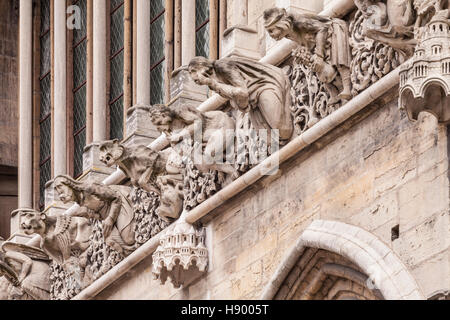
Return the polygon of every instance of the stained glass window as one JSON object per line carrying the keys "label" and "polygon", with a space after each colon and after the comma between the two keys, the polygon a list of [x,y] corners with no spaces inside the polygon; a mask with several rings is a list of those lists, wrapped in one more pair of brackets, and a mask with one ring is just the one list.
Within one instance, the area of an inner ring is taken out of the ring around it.
{"label": "stained glass window", "polygon": [[164,103],[164,80],[165,58],[164,52],[165,32],[165,0],[152,0],[150,4],[150,10],[151,8],[150,17],[151,21],[150,28],[151,38],[150,36],[151,56],[151,87],[150,91],[151,95],[151,104],[160,104]]}
{"label": "stained glass window", "polygon": [[111,0],[110,3],[110,99],[109,103],[110,109],[110,138],[122,139],[123,135],[123,98],[124,56],[124,0]]}
{"label": "stained glass window", "polygon": [[196,47],[196,56],[200,56],[209,57],[209,49],[210,27],[210,19],[209,4],[209,0],[196,0],[196,39],[195,43]]}
{"label": "stained glass window", "polygon": [[41,0],[40,7],[40,13],[41,17],[40,22],[40,70],[39,74],[40,94],[40,111],[39,118],[40,140],[40,148],[39,166],[40,170],[39,181],[39,189],[40,193],[39,204],[42,208],[45,204],[45,183],[51,179],[51,89],[50,85],[51,71],[51,57],[50,34],[50,0]]}
{"label": "stained glass window", "polygon": [[73,159],[74,177],[77,178],[82,174],[83,168],[83,150],[86,143],[86,80],[87,38],[87,6],[86,8],[87,0],[78,0],[73,3],[80,8],[81,18],[80,29],[74,29],[73,34],[72,48],[73,56],[73,86],[72,90],[73,94],[73,140],[74,152]]}

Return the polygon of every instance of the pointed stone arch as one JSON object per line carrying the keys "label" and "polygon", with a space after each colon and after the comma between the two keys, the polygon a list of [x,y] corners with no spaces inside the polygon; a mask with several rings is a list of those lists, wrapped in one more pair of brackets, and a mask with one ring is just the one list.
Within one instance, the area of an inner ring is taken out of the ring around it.
{"label": "pointed stone arch", "polygon": [[405,266],[397,256],[390,248],[374,235],[358,227],[334,221],[315,220],[302,234],[296,244],[286,256],[274,275],[264,289],[261,299],[365,299],[373,300],[380,299],[394,300],[413,299],[421,300],[425,298],[418,285]]}

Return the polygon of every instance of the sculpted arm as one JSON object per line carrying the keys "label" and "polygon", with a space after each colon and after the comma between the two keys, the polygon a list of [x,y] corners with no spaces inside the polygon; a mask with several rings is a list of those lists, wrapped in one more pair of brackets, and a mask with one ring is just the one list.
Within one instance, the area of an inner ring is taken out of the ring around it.
{"label": "sculpted arm", "polygon": [[179,107],[174,110],[178,118],[181,119],[186,126],[178,133],[172,135],[170,139],[172,143],[176,143],[180,141],[183,137],[188,136],[193,137],[195,132],[201,132],[204,122],[203,116],[200,111],[193,107],[188,105],[183,105],[185,106]]}
{"label": "sculpted arm", "polygon": [[95,184],[87,188],[87,193],[96,196],[102,200],[108,202],[110,202],[110,206],[109,210],[108,215],[103,222],[104,232],[104,236],[108,237],[120,213],[121,207],[122,202],[120,196],[113,190],[107,187],[103,186],[99,184]]}
{"label": "sculpted arm", "polygon": [[17,262],[21,264],[21,270],[18,278],[20,283],[26,278],[30,271],[33,263],[31,258],[21,253],[17,252],[7,252],[5,256],[6,260],[12,260]]}
{"label": "sculpted arm", "polygon": [[249,100],[249,94],[247,86],[245,82],[240,73],[231,66],[225,66],[223,69],[224,74],[226,74],[227,81],[232,84],[230,85],[218,81],[214,78],[207,78],[206,83],[211,89],[217,92],[221,96],[234,101],[238,107],[244,109],[248,106]]}

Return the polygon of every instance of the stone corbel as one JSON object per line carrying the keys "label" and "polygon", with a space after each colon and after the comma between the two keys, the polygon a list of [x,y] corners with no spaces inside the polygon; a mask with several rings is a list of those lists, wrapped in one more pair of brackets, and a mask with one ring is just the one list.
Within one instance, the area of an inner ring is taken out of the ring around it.
{"label": "stone corbel", "polygon": [[178,222],[174,224],[162,238],[158,247],[152,256],[153,262],[152,272],[155,280],[159,279],[164,286],[168,278],[175,288],[186,287],[201,277],[207,272],[208,260],[208,251],[205,244],[205,236],[206,232],[205,228],[196,228],[192,225],[186,222],[184,218],[185,212]]}

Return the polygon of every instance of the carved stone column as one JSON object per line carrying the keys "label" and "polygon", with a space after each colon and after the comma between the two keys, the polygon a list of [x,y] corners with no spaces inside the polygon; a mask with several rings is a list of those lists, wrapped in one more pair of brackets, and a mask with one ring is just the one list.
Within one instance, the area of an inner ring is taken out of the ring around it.
{"label": "carved stone column", "polygon": [[182,1],[182,50],[182,65],[186,65],[189,64],[190,60],[196,56],[195,39],[195,16],[196,10],[195,5],[195,1]]}
{"label": "carved stone column", "polygon": [[66,108],[66,80],[67,76],[66,57],[66,5],[65,1],[55,0],[54,3],[54,85],[54,164],[54,175],[67,174],[67,142],[66,133],[67,129]]}
{"label": "carved stone column", "polygon": [[107,136],[106,124],[107,122],[107,99],[106,68],[107,64],[106,53],[106,32],[108,27],[106,18],[107,8],[107,0],[95,0],[93,3],[93,82],[93,141],[97,142],[105,140]]}
{"label": "carved stone column", "polygon": [[[136,90],[137,90],[136,97],[137,104],[150,104],[150,67],[151,69],[150,60],[150,20],[150,1],[146,0],[137,0],[137,65],[136,70],[137,74],[136,81],[137,79]],[[128,126],[126,132],[130,133]]]}
{"label": "carved stone column", "polygon": [[[32,48],[33,44],[32,37],[33,36],[32,29],[32,1],[26,0],[20,0],[20,6],[19,27],[20,31],[19,44],[19,67],[20,71],[19,82],[19,153],[18,184],[19,188],[18,193],[18,206],[31,208],[33,204],[33,174],[33,157],[32,122],[33,116],[32,93],[32,67],[33,55]],[[25,242],[30,238],[21,236],[19,229],[19,217],[15,214],[11,214],[11,236],[12,241],[21,242]]]}

